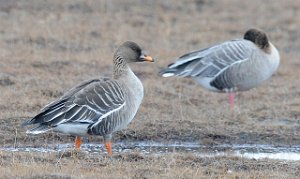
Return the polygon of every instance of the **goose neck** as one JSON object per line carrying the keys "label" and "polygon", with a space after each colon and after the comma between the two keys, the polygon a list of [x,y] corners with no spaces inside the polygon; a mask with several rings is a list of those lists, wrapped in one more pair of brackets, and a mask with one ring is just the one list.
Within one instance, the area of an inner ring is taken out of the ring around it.
{"label": "goose neck", "polygon": [[131,71],[129,67],[125,61],[124,59],[118,59],[120,60],[116,60],[114,61],[113,70],[113,78],[117,79],[123,76],[126,76]]}

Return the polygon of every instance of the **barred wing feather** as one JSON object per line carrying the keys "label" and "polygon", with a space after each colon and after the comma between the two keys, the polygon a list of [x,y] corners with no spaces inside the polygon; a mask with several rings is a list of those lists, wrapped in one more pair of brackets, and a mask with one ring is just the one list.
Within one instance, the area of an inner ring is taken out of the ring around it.
{"label": "barred wing feather", "polygon": [[98,123],[105,117],[110,114],[122,108],[125,104],[124,94],[122,89],[117,81],[106,78],[91,80],[87,82],[83,83],[76,87],[72,89],[63,96],[58,100],[51,103],[43,109],[41,113],[36,116],[31,120],[25,124],[47,124],[50,126],[56,126],[63,123],[72,122],[85,123],[89,123],[93,124]]}
{"label": "barred wing feather", "polygon": [[235,39],[237,40],[228,41],[218,45],[198,51],[192,52],[183,56],[179,57],[177,61],[169,66],[167,72],[173,72],[177,76],[181,76],[185,77],[189,76],[194,77],[198,76],[205,77],[214,77],[222,72],[232,65],[238,63],[242,62],[250,58],[252,53],[255,48],[252,42],[246,40],[240,39]]}

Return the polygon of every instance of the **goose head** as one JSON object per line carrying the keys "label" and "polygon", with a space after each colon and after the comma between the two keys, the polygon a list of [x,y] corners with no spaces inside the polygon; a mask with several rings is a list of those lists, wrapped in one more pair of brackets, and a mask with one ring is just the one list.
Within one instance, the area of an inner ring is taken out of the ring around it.
{"label": "goose head", "polygon": [[255,29],[249,29],[244,35],[244,39],[247,40],[251,41],[255,44],[261,49],[265,51],[268,51],[270,45],[269,42],[268,38],[266,34],[266,33],[261,30]]}
{"label": "goose head", "polygon": [[124,42],[118,49],[115,54],[115,62],[116,60],[119,64],[120,62],[120,61],[128,63],[137,62],[145,62],[143,61],[153,62],[156,60],[150,56],[145,54],[142,50],[141,47],[134,42],[130,41],[126,41],[128,42]]}

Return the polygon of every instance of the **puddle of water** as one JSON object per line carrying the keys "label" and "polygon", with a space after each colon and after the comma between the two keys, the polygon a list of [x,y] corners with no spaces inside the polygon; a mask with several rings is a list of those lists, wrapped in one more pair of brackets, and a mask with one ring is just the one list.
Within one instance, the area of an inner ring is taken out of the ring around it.
{"label": "puddle of water", "polygon": [[[222,145],[208,146],[202,145],[198,143],[186,142],[160,143],[155,142],[123,142],[119,143],[115,143],[113,146],[113,153],[131,153],[135,151],[141,152],[142,154],[149,155],[161,155],[174,152],[181,153],[191,153],[196,155],[200,157],[214,157],[223,156],[227,157],[234,156],[243,157],[253,159],[261,159],[266,158],[270,159],[287,160],[300,160],[300,146],[281,147],[270,145],[255,145],[251,144],[235,145]],[[74,149],[74,144],[58,144],[56,145],[49,145],[46,147],[19,147],[15,148],[11,147],[4,147],[0,148],[0,151],[21,152],[60,152]],[[100,144],[82,144],[81,151],[88,153],[106,153],[104,145]]]}
{"label": "puddle of water", "polygon": [[288,152],[282,153],[284,152],[278,153],[244,153],[236,152],[236,156],[238,156],[253,159],[262,159],[266,158],[269,159],[286,160],[290,160],[295,161],[300,160],[300,153]]}

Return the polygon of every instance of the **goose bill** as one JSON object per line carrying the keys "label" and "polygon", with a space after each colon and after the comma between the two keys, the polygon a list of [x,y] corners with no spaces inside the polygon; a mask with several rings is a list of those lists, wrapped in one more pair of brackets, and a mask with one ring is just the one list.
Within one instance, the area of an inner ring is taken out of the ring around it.
{"label": "goose bill", "polygon": [[140,56],[140,60],[142,61],[155,62],[155,59],[150,56],[143,54]]}

